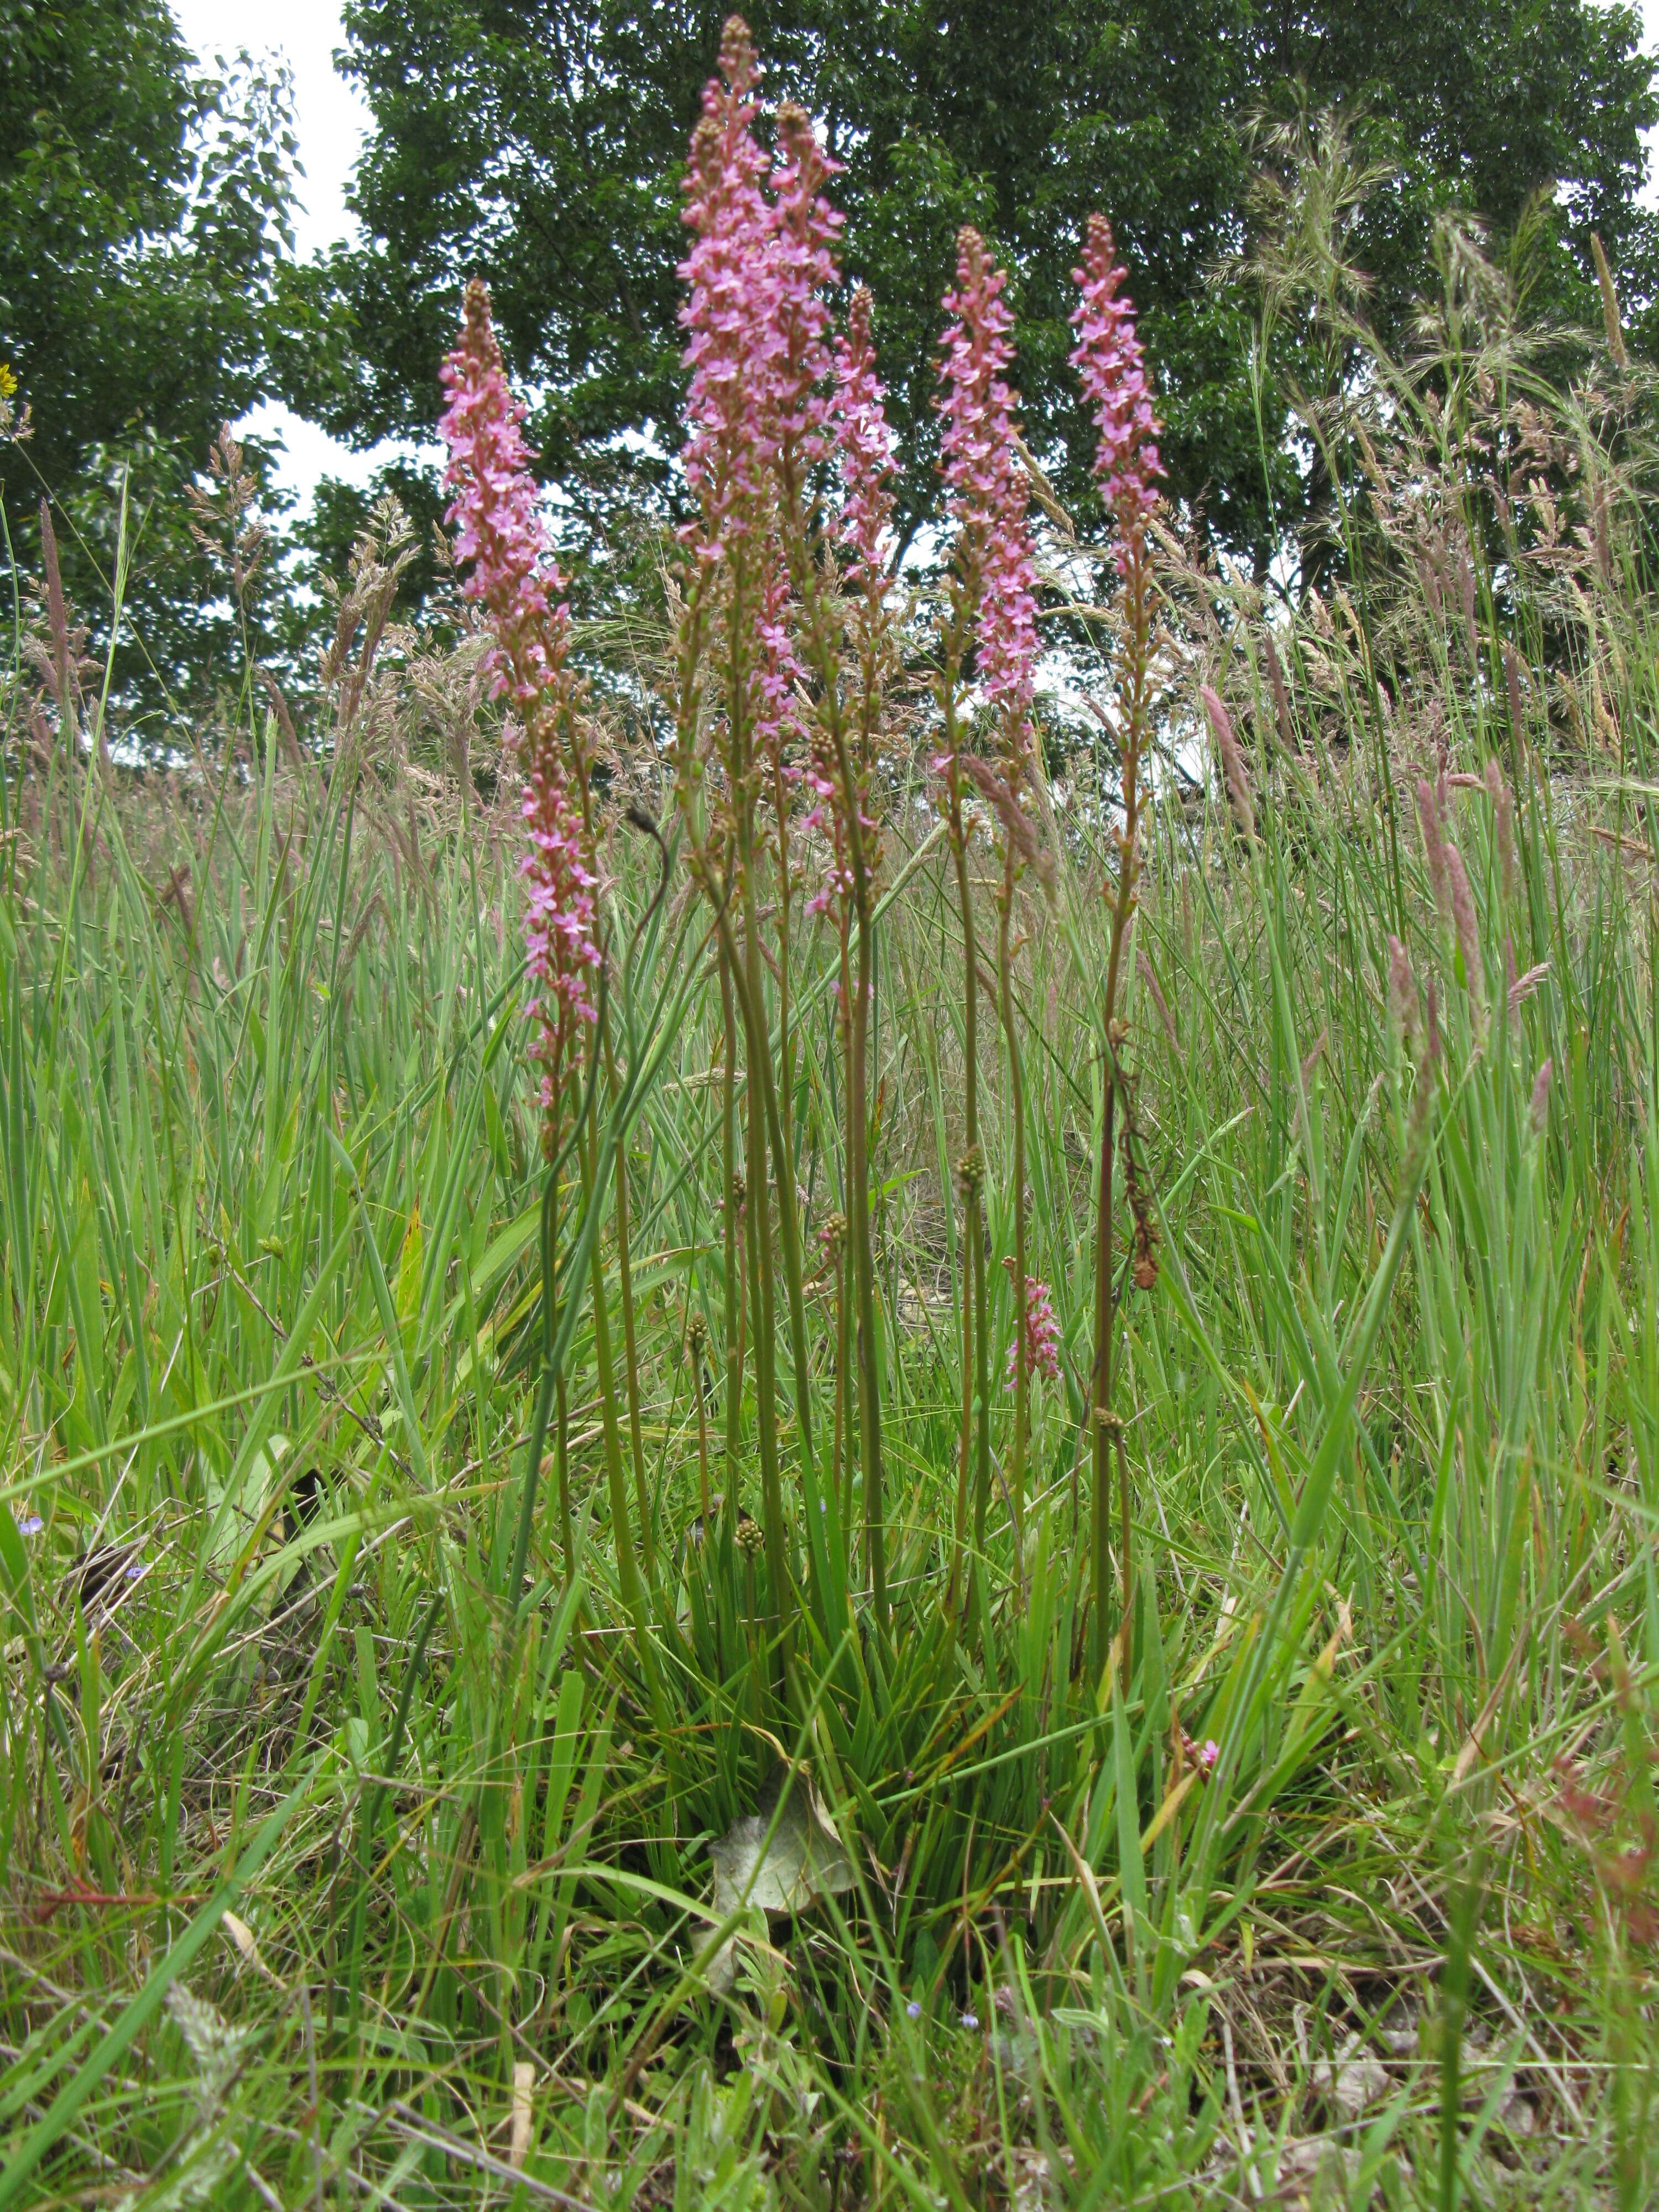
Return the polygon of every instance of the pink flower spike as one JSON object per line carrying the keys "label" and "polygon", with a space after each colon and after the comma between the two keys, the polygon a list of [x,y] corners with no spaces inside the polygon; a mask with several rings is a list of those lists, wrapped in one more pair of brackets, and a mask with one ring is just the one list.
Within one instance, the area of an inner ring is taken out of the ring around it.
{"label": "pink flower spike", "polygon": [[704,89],[702,117],[693,135],[683,217],[696,240],[678,272],[689,290],[678,318],[688,336],[683,360],[691,373],[686,403],[688,434],[682,453],[688,479],[702,510],[702,524],[688,532],[708,560],[757,531],[765,510],[767,471],[776,450],[774,399],[787,349],[781,328],[781,302],[776,210],[766,193],[770,162],[754,137],[756,62],[746,25],[733,15],[724,27],[718,75]]}
{"label": "pink flower spike", "polygon": [[941,465],[949,487],[948,511],[957,529],[957,571],[963,588],[977,597],[977,677],[989,701],[1023,714],[1031,703],[1036,650],[1035,581],[1029,520],[1029,484],[1014,451],[1016,398],[1002,375],[1012,359],[1012,317],[1003,298],[1007,272],[994,266],[980,234],[968,227],[959,234],[957,284],[943,303],[953,319],[946,329],[939,405],[945,420]]}
{"label": "pink flower spike", "polygon": [[848,579],[854,591],[878,596],[887,582],[884,545],[895,501],[890,487],[894,467],[891,433],[884,412],[885,393],[877,374],[872,331],[872,300],[867,287],[860,286],[854,295],[845,334],[837,341],[834,417],[844,501],[834,534],[849,556]]}
{"label": "pink flower spike", "polygon": [[1160,427],[1154,411],[1132,302],[1121,293],[1126,272],[1116,262],[1113,235],[1107,220],[1097,213],[1089,218],[1083,266],[1073,273],[1082,295],[1071,319],[1079,338],[1070,358],[1091,406],[1098,439],[1095,471],[1125,538],[1138,536],[1157,502],[1156,481],[1164,474],[1156,441]]}
{"label": "pink flower spike", "polygon": [[773,164],[775,301],[779,337],[773,371],[776,441],[781,464],[794,477],[823,458],[827,448],[830,408],[826,389],[833,369],[827,294],[840,280],[835,247],[845,221],[819,189],[840,167],[821,148],[807,114],[792,102],[777,113],[778,160]]}
{"label": "pink flower spike", "polygon": [[[1052,1310],[1050,1290],[1045,1282],[1028,1275],[1025,1279],[1024,1310],[1022,1318],[1024,1339],[1026,1373],[1052,1382],[1060,1380],[1059,1328]],[[1018,1341],[1010,1345],[1006,1370],[1007,1387],[1013,1387],[1018,1376]],[[1012,1275],[1014,1262],[1010,1259],[1003,1261]]]}
{"label": "pink flower spike", "polygon": [[753,653],[747,675],[751,723],[757,750],[769,761],[779,761],[787,743],[801,733],[794,689],[805,680],[795,650],[789,617],[792,605],[787,576],[775,544],[768,546],[769,564],[753,619]]}
{"label": "pink flower spike", "polygon": [[440,371],[449,404],[439,423],[451,455],[443,483],[455,493],[447,517],[456,530],[455,556],[471,568],[462,586],[465,596],[482,603],[496,636],[484,663],[498,696],[505,693],[521,715],[556,687],[562,676],[569,628],[562,580],[545,542],[530,463],[534,457],[521,434],[526,409],[511,395],[493,328],[488,290],[477,278],[467,285],[460,338]]}
{"label": "pink flower spike", "polygon": [[447,517],[457,530],[456,557],[470,566],[462,591],[483,606],[493,636],[485,666],[512,705],[526,780],[521,810],[529,846],[520,869],[526,880],[526,962],[538,994],[526,1012],[538,1026],[532,1056],[542,1064],[543,1147],[550,1154],[557,1141],[560,1096],[575,1026],[596,1018],[587,981],[601,958],[594,936],[595,873],[580,809],[572,799],[570,773],[576,758],[576,685],[567,665],[570,623],[559,571],[545,538],[521,427],[525,410],[511,395],[492,325],[488,292],[476,278],[467,288],[461,336],[441,371],[449,404],[441,423],[451,453],[445,483],[455,494]]}

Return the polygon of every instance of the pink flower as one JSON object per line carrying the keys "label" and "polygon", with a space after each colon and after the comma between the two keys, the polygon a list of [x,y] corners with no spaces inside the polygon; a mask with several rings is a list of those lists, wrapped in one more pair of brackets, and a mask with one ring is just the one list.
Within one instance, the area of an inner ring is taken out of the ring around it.
{"label": "pink flower", "polygon": [[809,912],[823,915],[851,896],[856,885],[852,860],[854,817],[860,834],[860,852],[866,874],[873,871],[878,832],[867,808],[870,744],[877,699],[890,654],[885,544],[893,502],[889,483],[893,465],[883,388],[875,373],[871,295],[861,286],[854,295],[846,334],[837,340],[835,353],[835,388],[829,415],[842,478],[842,506],[830,530],[833,541],[848,555],[846,574],[854,601],[848,618],[862,676],[863,743],[849,758],[846,777],[827,718],[815,715],[808,725],[809,754],[802,774],[814,801],[803,827],[824,833],[831,848],[829,867],[820,887],[808,902]]}
{"label": "pink flower", "polygon": [[568,628],[562,578],[546,545],[522,425],[526,410],[510,393],[493,330],[488,289],[476,278],[467,287],[460,338],[440,371],[449,404],[439,424],[451,453],[444,483],[456,494],[447,517],[456,528],[455,557],[472,565],[462,587],[465,596],[483,603],[495,636],[484,663],[497,696],[505,694],[520,716],[527,715],[562,684]]}
{"label": "pink flower", "polygon": [[846,331],[836,344],[834,420],[844,501],[835,530],[836,541],[849,553],[848,579],[854,590],[880,598],[888,580],[884,545],[895,503],[890,486],[894,466],[891,434],[884,414],[884,390],[877,374],[872,327],[872,301],[868,288],[860,285],[854,295]]}
{"label": "pink flower", "polygon": [[[1049,1287],[1043,1281],[1028,1275],[1025,1279],[1024,1310],[1023,1318],[1026,1374],[1039,1376],[1050,1382],[1060,1380],[1058,1324],[1053,1313]],[[1018,1341],[1010,1344],[1006,1371],[1007,1387],[1013,1388],[1018,1376]],[[1012,1258],[1003,1261],[1012,1275],[1013,1266]]]}
{"label": "pink flower", "polygon": [[801,732],[795,690],[805,679],[795,650],[790,613],[792,605],[787,576],[775,541],[768,546],[769,563],[756,606],[747,670],[750,726],[757,750],[775,767],[780,765],[786,744]]}
{"label": "pink flower", "polygon": [[979,233],[966,227],[959,233],[957,285],[943,303],[953,319],[947,328],[940,378],[945,389],[939,404],[945,419],[941,465],[949,486],[948,510],[957,526],[958,575],[963,589],[977,597],[977,675],[988,698],[1022,715],[1031,702],[1036,647],[1035,575],[1028,518],[1029,487],[1014,451],[1016,398],[1001,374],[1012,358],[1012,316],[1003,299],[1007,272],[994,266]]}
{"label": "pink flower", "polygon": [[[1160,428],[1153,409],[1132,302],[1120,293],[1127,272],[1115,263],[1112,231],[1104,216],[1094,214],[1089,219],[1083,267],[1073,272],[1083,295],[1071,318],[1079,339],[1070,358],[1091,405],[1098,438],[1095,470],[1125,539],[1138,538],[1157,501],[1156,480],[1164,475],[1156,440]],[[1121,544],[1117,554],[1120,568],[1127,555]]]}
{"label": "pink flower", "polygon": [[770,164],[754,137],[756,62],[746,27],[734,15],[726,24],[720,52],[720,75],[704,88],[702,117],[693,135],[683,216],[696,240],[678,271],[690,293],[678,317],[688,336],[684,358],[691,374],[686,404],[688,434],[683,453],[688,480],[702,508],[702,522],[683,533],[707,562],[756,531],[767,509],[766,475],[775,452],[775,390],[787,363],[787,343],[781,331],[781,261],[774,249],[777,217],[766,191]]}
{"label": "pink flower", "polygon": [[819,189],[839,167],[822,149],[805,111],[790,102],[779,110],[776,125],[781,154],[771,172],[775,225],[771,243],[775,270],[773,292],[778,341],[773,367],[775,436],[781,465],[795,477],[824,457],[830,409],[827,389],[833,366],[826,291],[840,281],[835,248],[845,220]]}
{"label": "pink flower", "polygon": [[526,927],[527,967],[541,994],[527,1010],[539,1029],[532,1055],[541,1062],[544,1149],[556,1144],[559,1095],[574,1025],[595,1019],[587,980],[601,957],[593,937],[595,878],[582,817],[570,794],[570,765],[574,755],[576,685],[567,665],[569,620],[558,568],[546,542],[521,429],[524,410],[508,390],[484,286],[476,279],[468,286],[460,337],[441,371],[449,404],[441,423],[451,452],[445,483],[455,494],[447,517],[457,531],[456,556],[471,565],[462,591],[483,606],[493,635],[487,662],[497,695],[506,695],[514,708],[526,781],[521,808],[530,847],[520,869],[527,884]]}
{"label": "pink flower", "polygon": [[831,356],[827,290],[839,281],[835,246],[844,220],[820,190],[836,169],[801,108],[787,103],[778,113],[779,157],[772,161],[754,137],[757,67],[747,27],[734,15],[725,23],[718,74],[704,88],[702,118],[694,133],[683,220],[697,235],[678,272],[689,292],[679,319],[688,335],[684,361],[692,373],[687,403],[689,434],[684,453],[688,477],[704,509],[703,558],[752,532],[765,505],[765,472],[779,462],[799,480],[826,452]]}

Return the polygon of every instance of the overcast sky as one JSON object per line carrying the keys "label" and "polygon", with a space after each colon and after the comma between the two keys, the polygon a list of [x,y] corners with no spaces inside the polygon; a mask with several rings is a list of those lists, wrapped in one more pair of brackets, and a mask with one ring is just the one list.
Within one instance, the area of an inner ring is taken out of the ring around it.
{"label": "overcast sky", "polygon": [[[280,9],[248,0],[171,0],[182,34],[205,59],[246,47],[258,53],[277,49],[294,71],[298,131],[304,175],[296,231],[301,254],[319,250],[347,234],[351,224],[344,204],[346,184],[368,122],[364,103],[333,69],[332,54],[343,42],[338,0],[283,0]],[[363,483],[374,466],[374,456],[356,456],[280,407],[265,405],[247,417],[243,428],[282,436],[288,454],[282,480],[306,495],[325,472]],[[1659,42],[1659,0],[1642,0],[1649,48]]]}

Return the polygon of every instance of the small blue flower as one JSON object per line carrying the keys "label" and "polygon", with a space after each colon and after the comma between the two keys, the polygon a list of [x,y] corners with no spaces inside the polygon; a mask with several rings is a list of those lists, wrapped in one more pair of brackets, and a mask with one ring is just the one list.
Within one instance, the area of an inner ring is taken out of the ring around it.
{"label": "small blue flower", "polygon": [[906,2012],[910,2019],[915,2020],[921,2017],[922,2008],[919,2002],[914,2000],[907,2002]]}
{"label": "small blue flower", "polygon": [[29,1536],[38,1534],[45,1526],[43,1517],[37,1514],[27,1515],[18,1525],[21,1535]]}
{"label": "small blue flower", "polygon": [[976,2030],[980,2024],[977,2015],[970,2012],[966,2012],[961,2017],[961,2024],[965,2030]]}

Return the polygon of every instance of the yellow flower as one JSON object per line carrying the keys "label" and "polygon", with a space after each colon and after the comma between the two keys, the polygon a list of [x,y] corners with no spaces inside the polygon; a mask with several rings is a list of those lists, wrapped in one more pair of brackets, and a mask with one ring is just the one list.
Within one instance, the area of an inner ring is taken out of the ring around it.
{"label": "yellow flower", "polygon": [[15,374],[8,363],[0,360],[0,399],[9,399],[17,392],[18,383]]}

